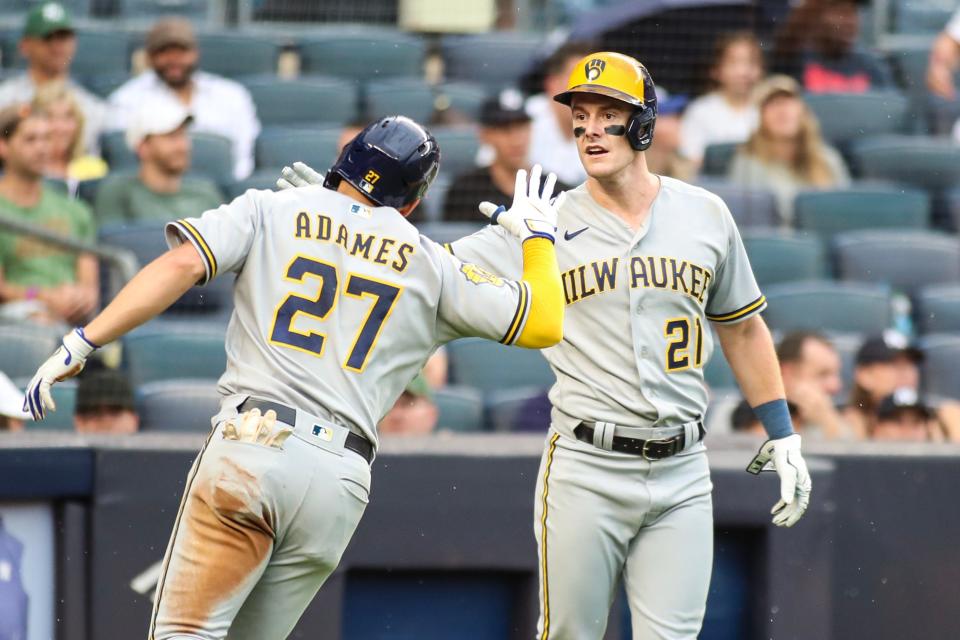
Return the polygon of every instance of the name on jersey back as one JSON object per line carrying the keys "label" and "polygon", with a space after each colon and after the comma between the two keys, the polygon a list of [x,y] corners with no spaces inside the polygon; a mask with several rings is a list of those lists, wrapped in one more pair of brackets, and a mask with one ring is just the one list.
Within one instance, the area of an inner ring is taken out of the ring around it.
{"label": "name on jersey back", "polygon": [[370,262],[388,267],[398,273],[403,273],[409,265],[409,259],[415,252],[415,247],[411,244],[389,237],[355,231],[348,228],[346,224],[336,222],[326,215],[320,214],[311,215],[306,212],[299,212],[296,217],[295,238],[303,240],[309,240],[339,245],[346,253]]}

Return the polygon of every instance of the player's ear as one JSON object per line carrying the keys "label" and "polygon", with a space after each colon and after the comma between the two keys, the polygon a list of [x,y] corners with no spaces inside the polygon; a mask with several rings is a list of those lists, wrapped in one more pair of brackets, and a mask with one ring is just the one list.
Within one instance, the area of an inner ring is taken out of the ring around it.
{"label": "player's ear", "polygon": [[413,202],[398,209],[398,212],[405,217],[408,217],[416,208],[420,203],[422,199],[419,198]]}

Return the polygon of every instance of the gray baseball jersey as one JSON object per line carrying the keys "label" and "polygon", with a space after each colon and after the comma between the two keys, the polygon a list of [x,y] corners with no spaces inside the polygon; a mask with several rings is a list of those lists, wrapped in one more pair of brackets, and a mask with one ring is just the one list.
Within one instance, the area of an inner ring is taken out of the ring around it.
{"label": "gray baseball jersey", "polygon": [[[581,420],[604,421],[627,426],[670,426],[702,419],[708,400],[702,373],[715,344],[707,322],[739,322],[763,310],[766,304],[753,275],[741,238],[729,210],[720,198],[703,189],[662,176],[661,189],[643,226],[637,231],[595,202],[583,185],[569,192],[559,212],[557,255],[566,297],[566,309],[563,342],[543,351],[558,379],[550,393],[553,426],[572,439],[572,430]],[[450,245],[453,254],[512,278],[521,266],[519,245],[501,228],[492,226]]]}
{"label": "gray baseball jersey", "polygon": [[167,225],[166,236],[170,247],[191,241],[207,266],[204,282],[227,272],[236,273],[235,306],[226,334],[227,367],[218,385],[225,397],[215,423],[232,415],[233,410],[247,395],[269,399],[327,418],[340,425],[358,427],[376,444],[375,426],[438,345],[462,336],[478,336],[512,344],[523,329],[530,303],[528,285],[496,277],[473,265],[463,264],[438,245],[425,238],[394,209],[365,207],[348,197],[317,185],[277,192],[251,190],[231,203],[197,217],[175,221]]}

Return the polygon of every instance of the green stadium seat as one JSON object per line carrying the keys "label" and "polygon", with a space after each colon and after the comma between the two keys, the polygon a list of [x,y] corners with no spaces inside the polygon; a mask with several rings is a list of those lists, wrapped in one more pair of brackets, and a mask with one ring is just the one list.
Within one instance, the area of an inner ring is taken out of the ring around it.
{"label": "green stadium seat", "polygon": [[914,314],[919,332],[924,334],[937,333],[955,333],[960,334],[960,284],[950,283],[923,287],[915,297],[915,305]]}
{"label": "green stadium seat", "polygon": [[728,175],[730,166],[740,143],[718,143],[709,145],[705,148],[703,162],[700,170],[702,175],[716,177],[725,177]]}
{"label": "green stadium seat", "polygon": [[355,120],[358,108],[358,93],[356,84],[342,79],[317,77],[300,78],[295,81],[263,76],[242,80],[250,92],[257,109],[258,118],[265,127],[276,125],[314,127],[327,124],[340,125]]}
{"label": "green stadium seat", "polygon": [[899,34],[920,35],[932,36],[940,32],[949,21],[955,8],[948,2],[917,2],[910,0],[901,0],[893,3],[894,31]]}
{"label": "green stadium seat", "polygon": [[452,180],[449,174],[441,172],[437,176],[424,197],[422,202],[419,206],[415,216],[425,222],[437,222],[442,220],[443,212],[443,205]]}
{"label": "green stadium seat", "polygon": [[738,389],[737,382],[720,346],[719,341],[716,341],[713,353],[710,359],[704,367],[704,378],[711,392],[725,392]]}
{"label": "green stadium seat", "polygon": [[449,127],[437,127],[431,128],[431,132],[436,138],[440,148],[442,158],[441,162],[444,172],[454,176],[476,168],[476,157],[480,145],[476,131],[473,127],[455,126]]}
{"label": "green stadium seat", "polygon": [[542,45],[541,36],[510,32],[491,32],[491,33],[463,36],[447,36],[441,42],[441,52],[444,62],[444,75],[446,80],[459,80],[481,83],[491,89],[498,89],[518,84],[521,77],[530,67]]}
{"label": "green stadium seat", "polygon": [[878,333],[890,326],[892,321],[892,311],[889,288],[877,284],[827,281],[808,281],[773,285],[765,289],[768,305],[763,315],[768,325],[775,331],[786,332],[798,330],[812,330],[824,332],[861,333]]}
{"label": "green stadium seat", "polygon": [[822,134],[827,140],[836,144],[843,144],[853,139],[880,134],[898,133],[905,130],[910,100],[896,91],[851,94],[837,93],[808,94],[803,97],[819,121]]}
{"label": "green stadium seat", "polygon": [[910,295],[929,284],[957,282],[960,278],[960,244],[955,236],[935,232],[882,230],[878,231],[857,231],[838,234],[834,241],[834,247],[839,278],[846,280],[881,283]]}
{"label": "green stadium seat", "polygon": [[[500,390],[490,393],[486,404],[492,429],[498,432],[523,432],[535,431],[546,432],[550,425],[551,419],[548,401],[543,401],[548,389],[534,386]],[[531,410],[531,404],[535,404],[542,412]]]}
{"label": "green stadium seat", "polygon": [[119,72],[96,74],[83,79],[84,86],[96,95],[104,99],[106,99],[118,88],[130,79],[130,73],[126,71]]}
{"label": "green stadium seat", "polygon": [[448,109],[462,113],[470,119],[476,121],[479,117],[480,108],[488,95],[488,90],[483,84],[462,81],[460,82],[448,82],[441,85],[436,89],[438,109],[442,111]]}
{"label": "green stadium seat", "polygon": [[275,42],[255,35],[226,33],[202,33],[197,36],[200,54],[200,68],[207,72],[233,78],[241,76],[257,74],[275,74],[277,71],[280,46]]}
{"label": "green stadium seat", "polygon": [[844,190],[828,191],[812,191],[800,193],[795,200],[795,223],[798,229],[809,231],[828,239],[838,233],[857,230],[893,228],[900,229],[926,229],[930,220],[930,198],[925,192],[890,186],[864,186]]}
{"label": "green stadium seat", "polygon": [[944,199],[949,218],[952,223],[952,227],[956,229],[960,229],[960,187],[957,187],[946,192]]}
{"label": "green stadium seat", "polygon": [[213,8],[219,5],[208,0],[115,0],[119,14],[127,19],[144,20],[150,20],[163,17],[184,17],[189,18],[195,22],[201,22],[213,17]]}
{"label": "green stadium seat", "polygon": [[451,378],[455,383],[474,387],[485,393],[501,389],[509,389],[525,386],[550,387],[555,381],[553,373],[546,361],[539,351],[505,346],[491,341],[471,338],[452,341],[447,347],[451,372]]}
{"label": "green stadium seat", "polygon": [[773,230],[747,229],[742,232],[743,241],[755,275],[761,287],[784,282],[819,279],[829,276],[829,269],[824,248],[819,239],[813,236],[804,236],[792,232]]}
{"label": "green stadium seat", "polygon": [[706,180],[698,180],[697,184],[718,196],[723,200],[731,212],[739,228],[773,228],[781,225],[775,197],[768,191],[749,188],[723,180]]}
{"label": "green stadium seat", "polygon": [[434,96],[431,88],[426,82],[419,78],[390,78],[372,81],[365,86],[365,114],[372,120],[391,115],[404,115],[418,122],[425,123],[431,119],[434,109]]}
{"label": "green stadium seat", "polygon": [[141,431],[188,432],[204,433],[211,429],[211,418],[218,412],[221,396],[218,392],[216,378],[206,379],[189,379],[185,378],[152,382],[141,385],[136,392]]}
{"label": "green stadium seat", "polygon": [[851,154],[861,177],[910,185],[929,190],[948,189],[960,184],[960,146],[948,140],[919,136],[898,136],[888,135],[857,141],[851,148]]}
{"label": "green stadium seat", "polygon": [[[74,430],[74,417],[77,395],[77,380],[65,380],[51,386],[51,394],[57,407],[55,411],[48,410],[43,420],[39,421],[26,421],[25,426],[29,431],[45,430],[70,431]],[[25,387],[28,382],[21,386]]]}
{"label": "green stadium seat", "polygon": [[128,334],[122,341],[133,385],[138,386],[155,381],[189,377],[218,379],[227,365],[224,347],[224,332],[222,328],[203,325],[188,326],[182,331],[165,330],[157,331],[148,328]]}
{"label": "green stadium seat", "polygon": [[341,127],[308,129],[303,129],[288,127],[277,127],[263,131],[257,139],[256,150],[257,168],[261,170],[274,169],[279,177],[279,169],[296,161],[301,161],[323,173],[335,162],[339,154],[337,144],[341,131]]}
{"label": "green stadium seat", "polygon": [[267,170],[257,171],[244,180],[232,183],[226,186],[225,191],[225,195],[229,201],[243,194],[249,189],[264,190],[276,190],[276,182],[280,176],[279,170],[273,169],[265,169]]}
{"label": "green stadium seat", "polygon": [[960,360],[960,334],[935,334],[922,337],[918,343],[924,355],[924,361],[921,367],[922,386],[925,393],[940,397],[944,397],[960,400],[960,369],[957,365]]}
{"label": "green stadium seat", "polygon": [[26,323],[0,324],[0,370],[12,379],[31,378],[39,367],[53,352],[59,346],[62,335],[62,331]]}
{"label": "green stadium seat", "polygon": [[391,29],[372,27],[332,26],[311,30],[311,38],[300,42],[298,47],[300,56],[302,74],[335,76],[353,80],[369,81],[376,78],[403,76],[422,76],[425,47],[424,41],[417,37]]}
{"label": "green stadium seat", "polygon": [[123,31],[103,31],[81,30],[77,32],[77,53],[71,65],[71,73],[74,77],[84,80],[108,74],[114,75],[128,73],[131,67],[132,42],[131,33]]}
{"label": "green stadium seat", "polygon": [[437,426],[438,430],[443,430],[459,432],[474,432],[483,430],[483,402],[482,395],[477,389],[455,385],[449,385],[434,392],[433,400],[438,408],[439,416]]}

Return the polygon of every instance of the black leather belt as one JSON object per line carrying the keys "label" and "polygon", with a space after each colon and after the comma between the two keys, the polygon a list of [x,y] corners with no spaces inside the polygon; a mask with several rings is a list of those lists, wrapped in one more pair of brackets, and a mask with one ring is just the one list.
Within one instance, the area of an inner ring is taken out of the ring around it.
{"label": "black leather belt", "polygon": [[[237,407],[238,412],[244,412],[257,408],[264,414],[271,409],[276,413],[278,421],[292,426],[296,425],[296,409],[270,401],[252,398],[248,398]],[[373,460],[373,445],[366,437],[350,430],[345,440],[344,447],[360,455],[369,463]]]}
{"label": "black leather belt", "polygon": [[[685,446],[685,432],[669,438],[645,440],[614,435],[611,447],[613,451],[642,456],[646,460],[659,460],[670,457],[684,450]],[[593,444],[595,428],[596,423],[583,421],[574,430],[574,434],[578,440],[588,443]],[[705,431],[702,423],[698,423],[699,436],[698,441],[703,439]]]}

